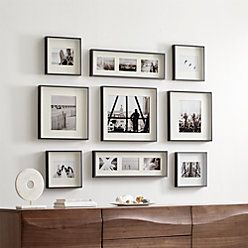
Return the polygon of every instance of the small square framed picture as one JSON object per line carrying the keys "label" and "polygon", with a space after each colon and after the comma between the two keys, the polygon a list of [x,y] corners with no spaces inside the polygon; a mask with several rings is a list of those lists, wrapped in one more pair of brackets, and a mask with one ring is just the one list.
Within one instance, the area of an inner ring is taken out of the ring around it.
{"label": "small square framed picture", "polygon": [[92,157],[93,161],[92,166],[93,164],[93,177],[158,177],[167,177],[167,165],[168,155],[166,151],[93,151]]}
{"label": "small square framed picture", "polygon": [[212,92],[202,92],[180,91],[168,91],[168,112],[169,116],[168,121],[168,141],[212,141]]}
{"label": "small square framed picture", "polygon": [[67,86],[48,86],[40,85],[38,88],[39,107],[38,108],[39,117],[38,124],[38,139],[69,139],[88,140],[88,107],[89,103],[88,94],[89,89],[87,87]]}
{"label": "small square framed picture", "polygon": [[45,39],[45,74],[54,75],[62,75],[81,76],[81,38],[65,37],[48,37],[48,35]]}
{"label": "small square framed picture", "polygon": [[174,45],[172,46],[173,52],[172,50],[173,66],[173,80],[184,81],[205,81],[205,48],[204,46],[182,45]]}
{"label": "small square framed picture", "polygon": [[46,188],[82,188],[82,151],[46,151]]}
{"label": "small square framed picture", "polygon": [[175,153],[175,187],[206,187],[207,185],[207,152],[179,152]]}

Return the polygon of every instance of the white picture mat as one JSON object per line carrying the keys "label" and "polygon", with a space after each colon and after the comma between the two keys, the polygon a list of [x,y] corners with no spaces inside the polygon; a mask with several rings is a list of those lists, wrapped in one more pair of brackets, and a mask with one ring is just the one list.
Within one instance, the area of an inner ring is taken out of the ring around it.
{"label": "white picture mat", "polygon": [[[211,117],[212,119],[211,108],[211,94],[207,92],[206,93],[202,93],[194,92],[195,93],[187,92],[170,92],[170,125],[171,139],[174,140],[210,140],[212,135],[211,124],[212,122]],[[188,100],[189,101],[194,100],[201,101],[201,133],[196,133],[192,132],[186,133],[180,133],[179,130],[179,119],[181,112],[181,102],[179,102],[184,100]]]}
{"label": "white picture mat", "polygon": [[[103,134],[104,140],[123,140],[130,141],[128,140],[143,141],[155,141],[157,137],[157,103],[156,98],[157,100],[157,94],[156,89],[140,88],[133,88],[103,87]],[[150,97],[150,123],[149,121],[150,129],[150,133],[108,133],[108,103],[107,105],[108,96],[114,96],[112,95],[135,96],[146,96]]]}
{"label": "white picture mat", "polygon": [[[139,77],[158,78],[162,78],[164,77],[165,69],[165,60],[163,55],[156,54],[136,53],[121,52],[99,51],[93,51],[93,75],[97,75],[116,76],[124,76]],[[115,70],[112,71],[108,70],[107,71],[103,70],[97,70],[97,58],[100,57],[115,58]],[[119,70],[119,59],[123,59],[121,58],[132,59],[137,59],[137,68],[136,72],[120,71]],[[156,60],[158,60],[158,73],[142,72],[141,71],[141,59]]]}
{"label": "white picture mat", "polygon": [[[88,112],[87,114],[88,108],[88,88],[68,87],[56,87],[42,86],[41,89],[41,137],[44,138],[83,138],[81,139],[87,138],[88,134]],[[76,130],[51,130],[51,100],[53,95],[62,96],[76,96]]]}
{"label": "white picture mat", "polygon": [[[81,156],[82,156],[81,152],[49,152],[48,159],[48,171],[49,179],[48,177],[49,183],[49,187],[79,187],[81,186],[82,172],[81,162],[82,160]],[[73,161],[74,165],[73,169],[74,169],[75,178],[55,178],[53,177],[55,172],[56,172],[59,160],[60,161],[69,161],[67,160]]]}
{"label": "white picture mat", "polygon": [[[95,161],[94,160],[95,168],[95,176],[107,176],[105,177],[112,176],[110,177],[119,176],[167,176],[167,153],[165,152],[96,152]],[[100,170],[99,167],[99,158],[101,158],[102,157],[116,157],[117,159],[117,171],[108,171]],[[142,164],[143,165],[144,158],[160,158],[160,170],[143,170]],[[122,170],[122,159],[124,158],[138,158],[139,160],[139,170]]]}
{"label": "white picture mat", "polygon": [[[181,186],[206,186],[207,184],[207,153],[179,153],[178,157],[178,161],[177,165],[178,167],[177,172],[178,184],[179,188]],[[200,162],[201,172],[201,177],[199,178],[185,178],[181,177],[181,168],[182,162]]]}
{"label": "white picture mat", "polygon": [[[177,80],[202,80],[204,77],[204,49],[203,47],[199,47],[175,46],[175,57],[176,55],[175,62],[176,60],[175,76]],[[186,57],[185,58],[189,57],[189,59],[193,57],[197,60],[197,66],[198,70],[195,71],[191,70],[182,70],[182,58]]]}
{"label": "white picture mat", "polygon": [[[47,59],[48,73],[52,73],[73,74],[80,74],[80,68],[81,64],[80,63],[81,57],[81,53],[80,40],[78,39],[55,38],[49,38],[48,36],[47,49]],[[52,64],[52,50],[55,49],[64,49],[66,48],[70,48],[74,49],[74,65],[72,66],[62,65],[58,65]]]}

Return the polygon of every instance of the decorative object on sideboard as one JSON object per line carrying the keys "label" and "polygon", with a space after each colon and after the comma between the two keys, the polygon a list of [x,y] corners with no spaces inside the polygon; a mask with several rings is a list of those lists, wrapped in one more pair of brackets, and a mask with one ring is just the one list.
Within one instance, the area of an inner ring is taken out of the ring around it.
{"label": "decorative object on sideboard", "polygon": [[165,151],[93,151],[92,158],[93,159],[92,163],[93,167],[92,171],[93,173],[93,177],[155,177],[167,177],[167,169],[168,153]]}
{"label": "decorative object on sideboard", "polygon": [[175,187],[206,187],[207,185],[207,152],[179,152],[175,153]]}
{"label": "decorative object on sideboard", "polygon": [[106,50],[99,49],[90,49],[90,76],[116,77],[152,79],[165,79],[165,54],[163,53],[140,52],[130,51]]}
{"label": "decorative object on sideboard", "polygon": [[145,198],[145,197],[141,195],[134,197],[131,195],[127,194],[127,195],[118,196],[116,199],[116,201],[111,203],[112,204],[118,206],[148,206],[154,203],[149,202],[151,201]]}
{"label": "decorative object on sideboard", "polygon": [[39,117],[38,123],[39,127],[38,138],[41,139],[69,139],[88,140],[88,124],[89,92],[89,87],[69,86],[50,86],[41,85],[38,87],[39,109],[38,107]]}
{"label": "decorative object on sideboard", "polygon": [[168,141],[212,141],[212,92],[180,91],[169,91],[168,94]]}
{"label": "decorative object on sideboard", "polygon": [[82,151],[46,151],[46,188],[82,188]]}
{"label": "decorative object on sideboard", "polygon": [[141,141],[152,142],[157,141],[157,88],[128,87],[106,86],[101,86],[101,141]]}
{"label": "decorative object on sideboard", "polygon": [[88,207],[97,207],[97,203],[94,201],[90,199],[88,200],[78,199],[72,200],[74,199],[56,199],[56,201],[54,203],[54,208],[65,208]]}
{"label": "decorative object on sideboard", "polygon": [[172,47],[173,73],[173,80],[184,81],[205,81],[205,47],[203,46],[185,45],[173,45]]}
{"label": "decorative object on sideboard", "polygon": [[56,75],[62,75],[81,76],[81,38],[67,37],[51,37],[47,36],[45,39],[45,74]]}

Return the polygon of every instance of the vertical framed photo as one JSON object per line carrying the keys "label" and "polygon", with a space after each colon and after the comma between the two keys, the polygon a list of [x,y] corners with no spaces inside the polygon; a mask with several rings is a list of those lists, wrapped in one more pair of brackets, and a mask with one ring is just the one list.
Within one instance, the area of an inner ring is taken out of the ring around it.
{"label": "vertical framed photo", "polygon": [[165,79],[165,54],[161,53],[142,52],[126,51],[108,50],[94,49],[90,49],[90,76],[115,77],[120,77],[156,79]]}
{"label": "vertical framed photo", "polygon": [[205,81],[205,48],[204,46],[182,45],[174,45],[172,46],[173,52],[172,50],[173,58],[173,80],[184,81]]}
{"label": "vertical framed photo", "polygon": [[168,155],[166,151],[92,151],[93,167],[93,177],[145,177],[154,176],[167,177],[167,167]]}
{"label": "vertical framed photo", "polygon": [[175,187],[206,187],[207,185],[207,152],[179,152],[175,153]]}
{"label": "vertical framed photo", "polygon": [[168,122],[168,141],[212,141],[212,92],[202,92],[180,91],[168,91],[168,111],[169,115]]}
{"label": "vertical framed photo", "polygon": [[48,86],[40,85],[38,88],[39,108],[38,110],[39,116],[38,125],[38,139],[71,139],[88,140],[88,120],[89,90],[87,87],[61,86]]}
{"label": "vertical framed photo", "polygon": [[102,107],[101,116],[101,141],[144,141],[151,142],[157,140],[157,88],[125,87],[101,86],[101,103]]}
{"label": "vertical framed photo", "polygon": [[64,75],[81,76],[81,38],[65,37],[48,37],[48,35],[45,39],[45,74],[54,75]]}
{"label": "vertical framed photo", "polygon": [[46,188],[82,188],[82,151],[46,151]]}

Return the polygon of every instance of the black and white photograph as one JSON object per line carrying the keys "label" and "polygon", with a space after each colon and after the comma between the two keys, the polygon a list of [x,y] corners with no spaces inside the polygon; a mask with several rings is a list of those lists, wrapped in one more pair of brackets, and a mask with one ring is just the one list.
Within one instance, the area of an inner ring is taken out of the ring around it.
{"label": "black and white photograph", "polygon": [[127,51],[112,50],[96,49],[90,49],[90,76],[107,77],[133,78],[150,79],[160,79],[160,80],[165,78],[165,54],[163,53]]}
{"label": "black and white photograph", "polygon": [[92,176],[95,177],[167,177],[168,157],[168,153],[165,151],[92,151]]}
{"label": "black and white photograph", "polygon": [[175,153],[175,186],[178,187],[200,187],[207,186],[207,153],[205,152],[179,152]]}
{"label": "black and white photograph", "polygon": [[81,140],[88,140],[88,114],[89,90],[87,87],[71,86],[51,86],[39,85],[38,88],[38,97],[39,101],[38,110],[39,115],[38,126],[38,139],[67,139],[72,140],[76,139]]}
{"label": "black and white photograph", "polygon": [[97,57],[97,70],[110,71],[114,71],[115,69],[115,58],[113,57]]}
{"label": "black and white photograph", "polygon": [[60,75],[81,76],[81,38],[73,37],[45,37],[45,74],[56,75]]}
{"label": "black and white photograph", "polygon": [[212,92],[182,91],[169,91],[168,94],[168,133],[168,141],[190,141],[207,142],[212,141]]}
{"label": "black and white photograph", "polygon": [[46,151],[46,178],[47,188],[78,188],[82,187],[82,151]]}

